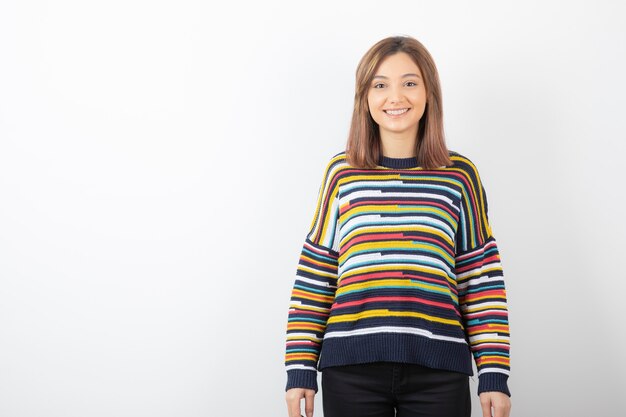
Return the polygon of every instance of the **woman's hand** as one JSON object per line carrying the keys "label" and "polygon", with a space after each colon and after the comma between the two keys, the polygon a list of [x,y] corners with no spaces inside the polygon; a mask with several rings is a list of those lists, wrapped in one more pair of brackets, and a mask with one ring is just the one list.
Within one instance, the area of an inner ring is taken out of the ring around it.
{"label": "woman's hand", "polygon": [[286,391],[286,399],[288,410],[288,417],[301,417],[301,403],[300,401],[303,397],[305,400],[305,409],[306,417],[313,417],[314,402],[315,390],[309,389],[297,388],[293,388]]}
{"label": "woman's hand", "polygon": [[[482,409],[483,417],[509,417],[511,406],[511,404],[509,396],[501,392],[482,392],[479,396]],[[494,411],[492,416],[492,406]]]}

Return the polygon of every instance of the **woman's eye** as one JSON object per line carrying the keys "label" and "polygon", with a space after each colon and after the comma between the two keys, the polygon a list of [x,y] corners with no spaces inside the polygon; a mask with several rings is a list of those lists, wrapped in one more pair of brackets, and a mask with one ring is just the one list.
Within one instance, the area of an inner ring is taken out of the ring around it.
{"label": "woman's eye", "polygon": [[418,85],[416,83],[412,81],[408,81],[406,84],[406,85],[410,86],[414,86]]}
{"label": "woman's eye", "polygon": [[376,83],[378,84],[374,84],[373,88],[381,88],[385,85],[381,83]]}

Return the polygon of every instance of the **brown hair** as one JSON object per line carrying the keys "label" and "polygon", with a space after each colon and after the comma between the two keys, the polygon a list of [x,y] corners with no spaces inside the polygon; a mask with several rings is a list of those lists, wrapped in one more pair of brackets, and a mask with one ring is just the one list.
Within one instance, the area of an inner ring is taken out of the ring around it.
{"label": "brown hair", "polygon": [[446,145],[443,124],[442,97],[438,73],[433,59],[422,43],[409,36],[393,36],[381,40],[371,47],[360,60],[356,72],[355,100],[353,114],[346,149],[347,162],[351,165],[358,168],[373,168],[378,165],[381,154],[381,147],[379,129],[377,124],[370,115],[367,96],[370,84],[381,62],[387,57],[399,52],[407,53],[413,60],[419,68],[422,74],[426,91],[426,107],[418,125],[416,152],[419,166],[429,169],[433,169],[445,165],[452,165]]}

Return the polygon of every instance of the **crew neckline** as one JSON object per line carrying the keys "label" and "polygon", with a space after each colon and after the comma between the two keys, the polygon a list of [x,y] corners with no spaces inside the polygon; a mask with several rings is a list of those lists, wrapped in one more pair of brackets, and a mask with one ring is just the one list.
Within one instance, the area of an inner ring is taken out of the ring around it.
{"label": "crew neckline", "polygon": [[379,161],[379,165],[383,167],[390,168],[400,169],[409,168],[414,168],[419,167],[417,157],[395,158],[386,156],[381,154]]}

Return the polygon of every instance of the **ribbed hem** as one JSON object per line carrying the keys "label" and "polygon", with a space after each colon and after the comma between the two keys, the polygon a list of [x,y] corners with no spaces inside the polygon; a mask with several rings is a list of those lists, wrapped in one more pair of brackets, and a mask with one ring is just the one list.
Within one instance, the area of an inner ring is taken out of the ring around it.
{"label": "ribbed hem", "polygon": [[379,159],[379,165],[384,167],[391,168],[397,168],[397,169],[418,167],[418,162],[417,157],[399,158],[394,158],[381,155]]}
{"label": "ribbed hem", "polygon": [[317,375],[317,371],[296,369],[294,370],[287,370],[287,382],[285,391],[286,391],[292,388],[297,388],[314,389],[316,393],[318,392]]}
{"label": "ribbed hem", "polygon": [[408,334],[388,333],[332,338],[325,338],[323,343],[318,366],[318,371],[326,367],[375,362],[396,362],[416,364],[436,369],[448,370],[473,375],[471,352],[468,345],[459,343],[436,340],[421,336]]}
{"label": "ribbed hem", "polygon": [[488,373],[484,373],[479,376],[478,393],[479,394],[483,392],[493,391],[502,392],[506,394],[511,397],[507,382],[508,378],[508,375],[500,373],[494,372],[490,372]]}

